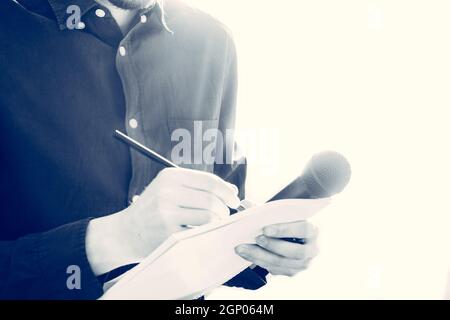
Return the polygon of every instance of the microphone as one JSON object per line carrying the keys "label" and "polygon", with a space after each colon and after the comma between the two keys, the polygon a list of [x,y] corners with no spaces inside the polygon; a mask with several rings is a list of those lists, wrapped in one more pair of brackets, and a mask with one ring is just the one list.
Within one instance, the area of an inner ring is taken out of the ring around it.
{"label": "microphone", "polygon": [[326,151],[315,154],[307,164],[301,175],[269,200],[267,202],[283,199],[313,199],[329,197],[342,191],[349,182],[351,175],[351,166],[344,156],[334,151]]}
{"label": "microphone", "polygon": [[[267,202],[284,199],[313,199],[329,197],[342,191],[349,182],[351,175],[351,167],[345,156],[333,151],[325,151],[314,155],[307,164],[302,174],[296,179],[269,200]],[[283,240],[294,243],[304,244],[307,242],[302,238],[282,238]]]}

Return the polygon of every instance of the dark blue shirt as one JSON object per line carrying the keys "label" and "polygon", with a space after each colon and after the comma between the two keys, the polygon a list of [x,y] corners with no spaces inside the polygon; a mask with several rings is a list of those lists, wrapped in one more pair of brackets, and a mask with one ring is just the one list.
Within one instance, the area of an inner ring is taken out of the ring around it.
{"label": "dark blue shirt", "polygon": [[[90,0],[19,0],[19,4],[11,0],[1,0],[0,5],[0,125],[1,142],[0,191],[2,201],[0,216],[0,296],[7,298],[30,298],[95,299],[102,294],[102,283],[91,271],[85,252],[85,232],[90,219],[123,210],[150,182],[163,167],[128,147],[113,137],[114,130],[119,129],[169,158],[172,147],[171,132],[177,128],[185,128],[195,136],[194,121],[201,122],[203,131],[212,128],[224,131],[234,128],[236,89],[236,58],[233,42],[225,27],[204,13],[176,1],[165,1],[165,15],[159,5],[140,11],[127,34],[123,34],[107,9]],[[214,163],[183,166],[215,173],[240,186],[242,197],[244,190],[245,167]],[[69,290],[66,283],[68,276],[67,267],[75,264],[81,268],[81,289]],[[232,280],[231,285],[257,287],[265,282],[248,269],[244,280]],[[73,29],[68,27],[72,21],[67,9],[70,4],[79,5],[83,25]],[[98,9],[104,10],[105,16],[98,14]]]}

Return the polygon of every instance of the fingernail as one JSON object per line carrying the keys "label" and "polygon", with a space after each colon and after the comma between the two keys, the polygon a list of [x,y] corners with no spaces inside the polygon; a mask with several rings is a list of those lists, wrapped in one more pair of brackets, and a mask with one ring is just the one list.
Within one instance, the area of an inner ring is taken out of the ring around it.
{"label": "fingernail", "polygon": [[256,243],[259,245],[263,246],[267,244],[267,238],[261,235],[256,238]]}
{"label": "fingernail", "polygon": [[239,191],[238,187],[236,185],[232,184],[231,184],[234,190],[236,196],[237,194],[238,196]]}
{"label": "fingernail", "polygon": [[246,248],[242,246],[239,246],[235,248],[236,253],[242,256],[246,256],[248,252]]}
{"label": "fingernail", "polygon": [[237,209],[240,205],[240,200],[237,196],[236,199],[235,197],[232,204],[232,208],[234,209]]}
{"label": "fingernail", "polygon": [[263,230],[263,232],[266,236],[273,237],[277,235],[277,229],[275,227],[269,226],[270,227],[265,227]]}

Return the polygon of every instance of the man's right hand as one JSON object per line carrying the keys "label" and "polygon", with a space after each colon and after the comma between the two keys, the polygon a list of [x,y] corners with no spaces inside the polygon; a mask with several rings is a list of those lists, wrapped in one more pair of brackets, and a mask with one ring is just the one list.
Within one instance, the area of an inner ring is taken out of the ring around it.
{"label": "man's right hand", "polygon": [[173,233],[186,229],[186,226],[198,226],[229,215],[229,208],[237,208],[240,202],[237,187],[210,173],[180,168],[168,168],[161,171],[158,175],[131,206],[117,213],[92,220],[89,224],[86,236],[86,253],[92,269],[97,276],[123,265],[138,262],[148,255]]}

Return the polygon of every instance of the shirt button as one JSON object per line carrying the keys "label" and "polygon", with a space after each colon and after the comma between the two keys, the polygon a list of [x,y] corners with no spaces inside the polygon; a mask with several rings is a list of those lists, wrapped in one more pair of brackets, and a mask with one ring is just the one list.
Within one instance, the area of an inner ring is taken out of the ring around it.
{"label": "shirt button", "polygon": [[141,23],[146,23],[147,21],[147,16],[146,15],[142,15],[140,19],[141,19]]}
{"label": "shirt button", "polygon": [[136,119],[132,118],[134,119],[130,119],[129,122],[129,126],[134,129],[136,129],[138,127],[138,123]]}
{"label": "shirt button", "polygon": [[139,199],[139,195],[134,195],[132,198],[131,202],[133,203],[137,201]]}
{"label": "shirt button", "polygon": [[104,10],[100,9],[96,9],[95,12],[96,16],[101,18],[105,17],[106,14]]}
{"label": "shirt button", "polygon": [[79,22],[78,23],[76,27],[78,30],[81,30],[85,28],[85,23],[81,21]]}
{"label": "shirt button", "polygon": [[126,50],[124,46],[120,46],[119,49],[119,53],[121,56],[125,56],[126,54]]}

